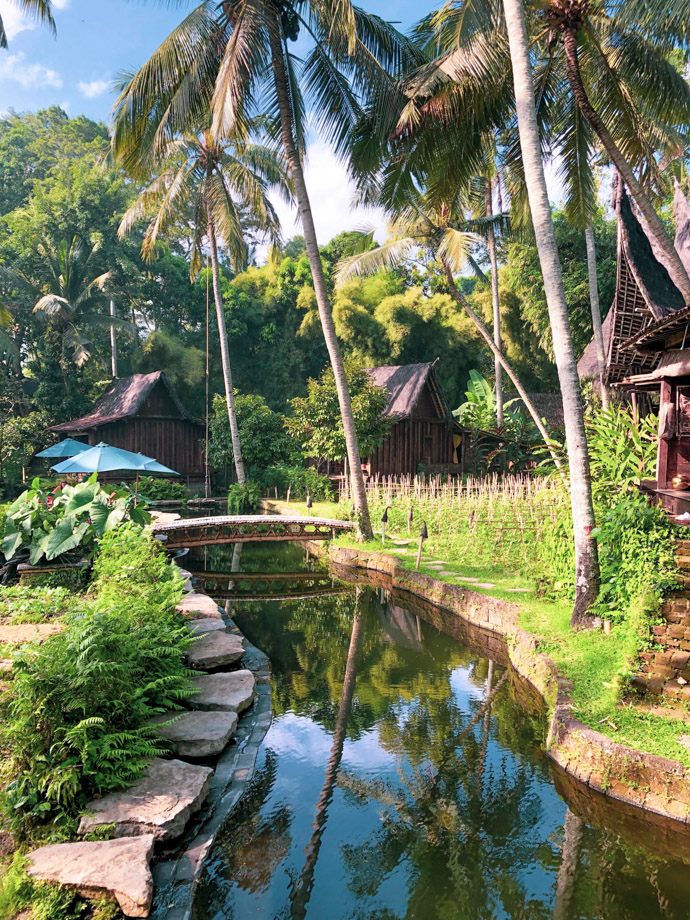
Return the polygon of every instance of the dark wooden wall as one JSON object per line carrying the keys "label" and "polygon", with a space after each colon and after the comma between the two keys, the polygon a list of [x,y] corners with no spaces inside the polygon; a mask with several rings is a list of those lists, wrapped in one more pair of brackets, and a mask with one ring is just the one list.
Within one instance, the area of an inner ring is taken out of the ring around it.
{"label": "dark wooden wall", "polygon": [[110,423],[89,431],[89,444],[96,444],[103,441],[113,446],[144,454],[173,469],[182,476],[203,477],[204,469],[202,450],[203,428],[198,424],[182,419],[165,419],[141,418],[137,416],[127,420]]}
{"label": "dark wooden wall", "polygon": [[445,420],[435,419],[419,419],[415,418],[402,420],[393,426],[388,436],[372,456],[368,457],[370,475],[394,475],[417,474],[419,464],[426,466],[453,463],[453,430]]}

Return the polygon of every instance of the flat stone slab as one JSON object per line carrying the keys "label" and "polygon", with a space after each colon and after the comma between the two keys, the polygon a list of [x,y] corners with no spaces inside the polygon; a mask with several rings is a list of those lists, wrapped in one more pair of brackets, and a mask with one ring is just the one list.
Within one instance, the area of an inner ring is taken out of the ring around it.
{"label": "flat stone slab", "polygon": [[478,579],[479,578],[456,575],[457,580],[458,580],[471,583],[476,583],[480,580]]}
{"label": "flat stone slab", "polygon": [[191,696],[188,701],[192,708],[205,711],[218,710],[240,713],[250,706],[254,698],[255,678],[250,670],[240,670],[234,672],[206,675],[193,679],[192,684],[198,692]]}
{"label": "flat stone slab", "polygon": [[120,792],[112,793],[89,803],[79,825],[79,834],[89,833],[99,826],[111,824],[115,826],[115,837],[125,837],[152,834],[158,839],[168,840],[179,836],[183,831],[191,815],[200,808],[207,795],[211,776],[213,772],[210,768],[177,760],[154,759],[143,777],[133,785]]}
{"label": "flat stone slab", "polygon": [[485,589],[490,589],[495,587],[495,583],[481,582],[476,582],[473,587],[477,587]]}
{"label": "flat stone slab", "polygon": [[522,588],[518,587],[516,588],[507,588],[506,590],[507,592],[516,593],[529,593],[531,589],[527,588]]}
{"label": "flat stone slab", "polygon": [[[191,711],[180,714],[171,712],[152,718],[151,724],[160,725],[158,732],[164,739],[170,742],[174,753],[179,756],[199,759],[214,756],[222,752],[230,741],[236,730],[238,719],[236,711]],[[161,724],[173,718],[176,720],[167,725]]]}
{"label": "flat stone slab", "polygon": [[0,626],[0,644],[20,644],[26,642],[37,640],[42,640],[56,634],[60,633],[64,628],[63,622],[53,622],[55,623],[6,625]]}
{"label": "flat stone slab", "polygon": [[174,609],[183,616],[194,619],[205,618],[222,619],[217,603],[207,595],[194,592],[186,595]]}
{"label": "flat stone slab", "polygon": [[192,633],[199,635],[214,631],[225,631],[226,627],[223,619],[204,618],[189,621],[186,625]]}
{"label": "flat stone slab", "polygon": [[241,659],[245,651],[242,636],[221,631],[210,631],[200,636],[189,649],[187,653],[187,660],[191,667],[198,670],[212,670],[219,667],[231,664]]}
{"label": "flat stone slab", "polygon": [[153,897],[153,882],[149,865],[153,850],[155,837],[151,833],[135,838],[124,838],[106,841],[69,843],[46,846],[28,854],[27,873],[33,878],[56,883],[74,888],[85,897],[114,897],[124,914],[129,917],[142,918],[149,916]]}

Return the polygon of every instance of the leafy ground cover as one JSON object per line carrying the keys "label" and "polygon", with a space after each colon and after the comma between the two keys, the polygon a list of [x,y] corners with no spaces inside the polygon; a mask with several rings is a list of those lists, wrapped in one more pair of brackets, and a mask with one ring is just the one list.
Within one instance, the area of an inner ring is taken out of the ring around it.
{"label": "leafy ground cover", "polygon": [[59,920],[86,916],[106,920],[120,915],[110,904],[103,903],[93,915],[86,902],[70,893],[31,882],[25,874],[22,854],[39,844],[73,839],[80,812],[91,798],[125,787],[140,776],[151,758],[167,751],[147,723],[153,714],[179,707],[181,698],[190,693],[190,674],[183,661],[192,639],[174,608],[183,593],[183,581],[149,531],[129,522],[110,530],[100,538],[88,595],[67,599],[61,589],[12,588],[0,591],[6,610],[22,609],[18,616],[47,616],[53,600],[64,606],[61,618],[64,630],[40,643],[27,643],[14,653],[14,677],[6,682],[0,702],[0,744],[2,756],[0,805],[2,809],[0,847],[0,920],[9,920],[23,909],[32,908],[32,917]]}

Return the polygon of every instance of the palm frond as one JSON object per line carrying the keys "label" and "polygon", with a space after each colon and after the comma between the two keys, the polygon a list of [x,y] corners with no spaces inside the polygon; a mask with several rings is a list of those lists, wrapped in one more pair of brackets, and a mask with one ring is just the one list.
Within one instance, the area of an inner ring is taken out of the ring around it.
{"label": "palm frond", "polygon": [[412,237],[402,237],[397,239],[390,240],[375,249],[353,255],[343,260],[338,264],[335,276],[336,286],[340,287],[348,281],[355,277],[370,275],[382,270],[390,270],[401,265],[412,252],[420,247],[420,241]]}

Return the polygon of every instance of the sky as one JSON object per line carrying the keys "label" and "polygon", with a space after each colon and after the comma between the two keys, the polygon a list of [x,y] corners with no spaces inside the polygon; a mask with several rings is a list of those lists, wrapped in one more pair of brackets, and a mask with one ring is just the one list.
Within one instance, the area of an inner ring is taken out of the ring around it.
{"label": "sky", "polygon": [[[36,110],[54,104],[60,105],[71,117],[80,114],[108,122],[115,96],[113,86],[119,74],[138,69],[165,37],[194,5],[192,0],[82,0],[53,0],[57,30],[56,38],[46,28],[21,15],[12,0],[0,0],[0,11],[9,39],[9,49],[0,51],[0,112]],[[321,140],[315,139],[309,149],[306,176],[314,213],[319,243],[324,244],[341,230],[373,226],[377,228],[376,236],[382,241],[385,236],[385,223],[379,213],[351,210],[352,191],[344,169]],[[431,0],[423,6],[413,0],[369,0],[365,8],[407,30],[425,11],[441,4]],[[300,232],[293,209],[276,198],[275,202],[286,239]],[[557,189],[551,197],[558,198]]]}

